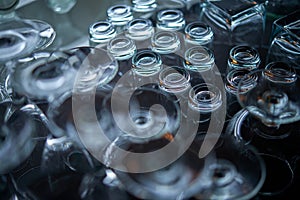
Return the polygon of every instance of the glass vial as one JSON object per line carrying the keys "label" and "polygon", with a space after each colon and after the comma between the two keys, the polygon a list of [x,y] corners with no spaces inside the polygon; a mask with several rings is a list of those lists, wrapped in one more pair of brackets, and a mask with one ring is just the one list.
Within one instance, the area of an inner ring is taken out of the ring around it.
{"label": "glass vial", "polygon": [[108,52],[117,60],[125,60],[130,58],[134,55],[136,51],[136,47],[134,41],[127,37],[121,36],[117,37],[116,37],[109,42],[107,48]]}
{"label": "glass vial", "polygon": [[145,77],[146,76],[152,76],[156,74],[160,71],[162,66],[162,62],[161,58],[159,54],[154,52],[151,50],[144,50],[137,52],[132,59],[132,69],[137,75]]}
{"label": "glass vial", "polygon": [[185,27],[186,23],[184,16],[182,11],[175,9],[166,9],[158,12],[156,22],[156,27],[161,30],[172,31],[177,31],[181,30]]}
{"label": "glass vial", "polygon": [[133,11],[138,12],[151,12],[155,10],[157,6],[157,4],[156,0],[132,0],[133,10]]}
{"label": "glass vial", "polygon": [[153,36],[154,32],[153,24],[152,24],[151,20],[142,18],[137,18],[128,22],[125,29],[125,35],[129,38],[135,41],[138,49],[144,49],[149,48],[149,47],[151,44],[151,37]]}
{"label": "glass vial", "polygon": [[167,54],[176,52],[180,47],[180,41],[177,34],[175,32],[167,31],[158,31],[160,32],[156,32],[151,39],[152,49],[155,52],[162,54]]}
{"label": "glass vial", "polygon": [[199,45],[204,46],[210,49],[213,49],[213,44],[212,44],[214,36],[213,32],[211,28],[211,27],[206,24],[199,21],[195,21],[188,24],[187,25],[184,30],[185,36],[186,47],[190,47],[193,45]]}
{"label": "glass vial", "polygon": [[226,77],[225,87],[226,91],[227,104],[227,118],[230,119],[240,110],[242,109],[242,108],[238,101],[237,96],[237,95],[239,84],[241,80],[246,80],[243,83],[241,90],[243,90],[243,93],[245,93],[249,90],[256,86],[258,78],[255,74],[249,74],[250,71],[247,69],[234,69],[228,73]]}
{"label": "glass vial", "polygon": [[111,22],[107,21],[100,21],[93,23],[89,28],[89,42],[91,46],[97,46],[97,45],[101,47],[106,46],[108,42],[116,36],[116,31],[114,27]]}
{"label": "glass vial", "polygon": [[190,71],[191,77],[191,84],[194,85],[198,84],[201,82],[207,82],[205,81],[214,77],[214,74],[213,69],[215,65],[215,60],[212,51],[205,47],[199,46],[195,46],[190,48],[185,52],[184,58],[184,62],[183,64],[186,69]]}
{"label": "glass vial", "polygon": [[124,26],[131,20],[133,19],[132,11],[130,6],[122,4],[117,4],[119,5],[115,5],[108,8],[107,13],[108,21],[110,21],[116,28],[118,33],[119,32],[123,31]]}
{"label": "glass vial", "polygon": [[261,60],[260,61],[260,56],[257,50],[254,48],[250,46],[240,45],[236,46],[234,46],[230,51],[229,56],[227,70],[227,72],[231,71],[233,69],[244,69],[253,70],[258,68],[260,64]]}
{"label": "glass vial", "polygon": [[215,86],[211,84],[208,84],[203,83],[193,86],[189,92],[189,97],[188,104],[191,109],[199,113],[200,115],[199,121],[196,122],[201,123],[206,122],[210,120],[211,113],[217,110],[222,104],[222,100],[221,93],[220,89]]}

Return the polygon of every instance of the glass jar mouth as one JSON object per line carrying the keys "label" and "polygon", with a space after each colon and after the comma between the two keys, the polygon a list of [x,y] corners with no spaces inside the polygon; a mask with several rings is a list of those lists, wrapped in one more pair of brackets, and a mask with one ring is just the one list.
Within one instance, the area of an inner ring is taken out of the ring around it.
{"label": "glass jar mouth", "polygon": [[138,40],[142,40],[150,38],[154,33],[154,30],[152,22],[148,19],[140,18],[136,18],[138,19],[134,19],[128,22],[126,26],[126,33],[125,31],[126,36],[132,39]]}
{"label": "glass jar mouth", "polygon": [[213,32],[211,28],[211,27],[204,23],[195,21],[197,22],[195,22],[189,23],[185,28],[185,37],[188,42],[192,42],[202,44],[200,45],[204,45],[212,41],[214,36]]}
{"label": "glass jar mouth", "polygon": [[196,85],[190,90],[189,95],[189,104],[192,108],[201,112],[212,112],[218,109],[222,104],[222,100],[221,91],[215,86],[211,84],[207,84],[203,83],[201,84]]}
{"label": "glass jar mouth", "polygon": [[152,50],[156,52],[164,54],[165,53],[171,53],[176,51],[180,46],[180,42],[178,37],[176,33],[175,32],[165,31],[159,31],[152,36],[151,40],[152,46]]}
{"label": "glass jar mouth", "polygon": [[155,52],[154,52],[151,50],[143,50],[138,52],[133,56],[132,61],[132,68],[134,71],[136,73],[143,76],[148,76],[153,75],[159,72],[161,68],[162,62],[160,55]]}
{"label": "glass jar mouth", "polygon": [[286,63],[282,62],[271,62],[265,67],[265,71],[263,73],[264,77],[268,80],[272,82],[277,83],[288,84],[293,83],[297,81],[297,75],[295,69],[291,67]]}
{"label": "glass jar mouth", "polygon": [[114,25],[126,25],[128,22],[129,21],[133,19],[132,11],[130,6],[126,5],[118,4],[120,5],[111,6],[107,11],[108,20]]}
{"label": "glass jar mouth", "polygon": [[185,91],[190,88],[190,74],[185,69],[178,67],[167,67],[162,70],[159,75],[159,83],[161,88],[167,92],[178,93]]}
{"label": "glass jar mouth", "polygon": [[239,45],[234,47],[230,50],[230,57],[228,60],[228,64],[234,68],[247,68],[251,70],[257,68],[260,63],[260,57],[258,51],[250,46]]}
{"label": "glass jar mouth", "polygon": [[113,39],[109,41],[107,48],[109,53],[115,58],[121,60],[127,59],[133,56],[136,51],[136,46],[133,40],[127,37],[120,36],[120,37],[113,38]]}
{"label": "glass jar mouth", "polygon": [[226,79],[225,90],[229,92],[236,95],[238,91],[239,87],[239,82],[243,80],[243,84],[240,87],[241,87],[239,92],[241,93],[245,93],[250,90],[256,86],[258,80],[258,76],[257,76],[254,74],[249,74],[250,72],[250,70],[244,69],[235,69],[231,71],[230,71],[227,76]]}
{"label": "glass jar mouth", "polygon": [[179,30],[184,28],[186,22],[183,14],[182,11],[175,9],[167,9],[160,11],[157,15],[157,27],[161,29],[168,30]]}
{"label": "glass jar mouth", "polygon": [[116,34],[115,28],[114,27],[111,22],[105,21],[100,21],[93,23],[89,28],[89,33],[91,38],[100,40],[102,39],[104,40],[110,38],[110,39],[114,37]]}
{"label": "glass jar mouth", "polygon": [[133,0],[132,2],[133,6],[133,10],[137,12],[149,12],[154,11],[157,7],[157,5],[156,0]]}
{"label": "glass jar mouth", "polygon": [[193,71],[204,71],[212,69],[214,65],[215,61],[212,51],[205,47],[200,46],[196,46],[188,49],[185,53],[185,59],[184,66],[188,69],[192,70]]}

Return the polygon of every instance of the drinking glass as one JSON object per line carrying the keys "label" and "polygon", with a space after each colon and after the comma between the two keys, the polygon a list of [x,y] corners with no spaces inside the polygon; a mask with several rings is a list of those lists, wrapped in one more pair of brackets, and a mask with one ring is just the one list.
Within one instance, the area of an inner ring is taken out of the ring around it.
{"label": "drinking glass", "polygon": [[288,64],[296,69],[298,74],[300,62],[299,56],[300,54],[300,49],[299,45],[300,39],[300,33],[299,29],[300,17],[299,18],[300,11],[296,11],[274,21],[273,26],[271,39],[271,43],[268,52],[267,59],[267,63],[280,61]]}
{"label": "drinking glass", "polygon": [[[113,79],[118,70],[118,66],[115,60],[107,54],[105,50],[89,47],[78,47],[66,51],[40,52],[36,53],[26,59],[18,60],[12,70],[11,77],[11,84],[14,91],[15,92],[28,98],[36,102],[50,102],[55,100],[55,98],[65,93],[74,90],[85,90],[87,91],[94,87],[100,87]],[[76,80],[76,88],[73,87]]]}
{"label": "drinking glass", "polygon": [[53,41],[55,39],[56,33],[52,26],[46,22],[40,20],[34,19],[23,19],[16,15],[14,11],[15,7],[19,4],[19,0],[12,0],[8,1],[2,1],[0,5],[0,36],[1,40],[0,51],[0,63],[4,63],[13,59],[21,58],[31,54],[32,52],[40,50],[45,48],[49,46]]}
{"label": "drinking glass", "polygon": [[262,37],[260,36],[264,34],[265,18],[265,9],[263,4],[255,1],[249,0],[231,0],[229,1],[206,1],[205,6],[203,6],[202,15],[202,20],[211,27],[215,35],[215,42],[230,45],[239,45],[244,44],[255,47],[260,47],[262,41]]}

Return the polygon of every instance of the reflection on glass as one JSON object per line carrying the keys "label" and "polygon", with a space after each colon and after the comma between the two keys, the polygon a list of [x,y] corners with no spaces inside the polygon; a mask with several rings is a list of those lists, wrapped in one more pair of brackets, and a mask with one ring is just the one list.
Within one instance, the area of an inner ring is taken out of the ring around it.
{"label": "reflection on glass", "polygon": [[232,70],[233,69],[242,69],[253,70],[258,68],[261,61],[260,58],[258,51],[254,48],[250,46],[238,45],[239,46],[234,46],[230,51],[229,56],[227,70],[228,72]]}
{"label": "reflection on glass", "polygon": [[[247,108],[251,114],[255,116],[261,120],[265,125],[270,126],[277,126],[281,124],[285,124],[293,122],[299,120],[299,108],[300,110],[298,94],[299,86],[299,79],[294,69],[290,67],[284,63],[279,62],[277,63],[271,63],[263,70],[256,70],[250,73],[244,78],[240,81],[239,85],[238,96],[241,106]],[[258,77],[256,86],[244,93],[244,85],[248,83],[248,76],[254,76]]]}
{"label": "reflection on glass", "polygon": [[112,39],[116,36],[116,31],[114,27],[111,22],[105,21],[99,21],[90,25],[89,30],[89,37],[90,45],[94,46],[98,46],[97,45],[101,47],[104,46]]}
{"label": "reflection on glass", "polygon": [[118,36],[109,41],[107,48],[108,51],[115,59],[120,60],[125,60],[132,57],[135,54],[136,50],[136,46],[133,40],[127,37],[122,36]]}
{"label": "reflection on glass", "polygon": [[159,31],[154,34],[151,39],[152,46],[152,50],[158,53],[163,54],[167,54],[172,53],[176,51],[180,48],[180,41],[176,33],[175,32],[167,31]]}
{"label": "reflection on glass", "polygon": [[[198,45],[205,46],[210,49],[213,49],[212,44],[214,36],[211,27],[210,27],[204,23],[199,21],[195,21],[186,25],[185,30],[185,38],[186,46]],[[188,45],[188,44],[192,44],[193,45]]]}
{"label": "reflection on glass", "polygon": [[186,23],[182,11],[175,9],[165,9],[167,10],[163,10],[159,11],[157,15],[156,26],[158,29],[168,31],[177,31],[182,30],[185,26]]}
{"label": "reflection on glass", "polygon": [[228,1],[206,1],[205,5],[202,11],[203,21],[209,25],[212,29],[215,35],[215,41],[218,43],[233,45],[245,44],[257,47],[261,45],[262,39],[261,34],[262,36],[264,32],[265,16],[265,10],[264,5],[251,0],[232,0]]}

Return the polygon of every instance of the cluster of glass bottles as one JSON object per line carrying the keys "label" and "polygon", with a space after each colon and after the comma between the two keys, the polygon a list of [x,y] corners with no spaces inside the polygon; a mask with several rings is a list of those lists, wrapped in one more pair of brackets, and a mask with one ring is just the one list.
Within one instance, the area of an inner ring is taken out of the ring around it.
{"label": "cluster of glass bottles", "polygon": [[[299,182],[299,155],[300,134],[298,130],[300,116],[299,79],[300,54],[299,35],[300,11],[280,14],[274,19],[276,1],[263,2],[246,0],[218,1],[169,0],[165,1],[147,0],[135,0],[112,5],[105,10],[107,18],[96,21],[88,26],[89,46],[77,47],[63,51],[43,51],[54,40],[55,32],[50,25],[37,21],[25,21],[17,20],[13,29],[24,32],[10,31],[12,23],[7,23],[7,17],[1,21],[0,34],[4,35],[0,47],[1,83],[0,98],[1,119],[0,144],[0,197],[12,199],[51,199],[68,198],[89,200],[102,198],[107,199],[262,199],[288,197]],[[272,15],[272,33],[268,36],[265,28]],[[151,157],[147,155],[165,148],[169,150]],[[123,152],[143,155],[134,159]],[[69,10],[77,1],[70,1]],[[32,26],[30,34],[25,31]],[[167,148],[173,144],[175,148]]]}

